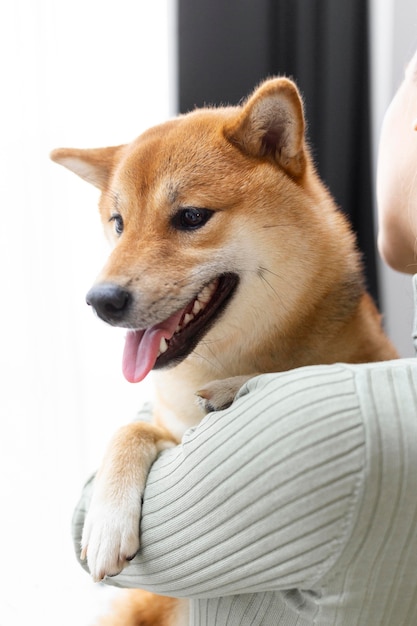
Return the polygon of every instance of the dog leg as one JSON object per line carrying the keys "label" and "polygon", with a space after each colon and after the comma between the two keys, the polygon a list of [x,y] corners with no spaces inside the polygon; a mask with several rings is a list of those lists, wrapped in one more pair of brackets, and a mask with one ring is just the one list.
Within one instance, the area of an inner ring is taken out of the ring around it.
{"label": "dog leg", "polygon": [[175,445],[176,441],[168,431],[151,424],[136,422],[120,428],[112,439],[101,467],[95,479],[92,500],[83,528],[81,559],[87,558],[90,573],[95,581],[100,581],[106,576],[113,576],[119,573],[135,555],[139,548],[139,528],[142,498],[149,469],[160,451]]}
{"label": "dog leg", "polygon": [[187,600],[161,596],[157,596],[149,592],[138,589],[132,589],[122,592],[113,603],[111,611],[98,621],[97,626],[186,626],[189,622],[189,604]]}
{"label": "dog leg", "polygon": [[212,381],[200,389],[196,393],[198,404],[206,413],[225,409],[232,404],[239,389],[251,378],[258,374],[251,374],[226,378]]}

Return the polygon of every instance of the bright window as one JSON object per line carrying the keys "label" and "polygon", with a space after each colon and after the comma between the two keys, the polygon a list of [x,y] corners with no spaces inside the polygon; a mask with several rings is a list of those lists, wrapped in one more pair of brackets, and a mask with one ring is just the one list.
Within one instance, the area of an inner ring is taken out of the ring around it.
{"label": "bright window", "polygon": [[99,323],[85,303],[85,294],[99,271],[107,251],[96,207],[97,191],[47,159],[50,149],[61,146],[94,147],[128,142],[146,128],[174,114],[175,105],[174,1],[166,0],[154,2],[91,0],[16,0],[0,3],[1,98],[0,103],[0,183],[1,213],[0,238],[1,296],[0,353],[1,375],[0,411],[1,517],[0,624],[16,626],[31,622],[51,626],[89,625],[94,611],[104,602],[108,591],[93,585],[75,561],[70,538],[70,517],[84,480],[96,468],[109,437],[118,426],[130,420],[150,392],[149,385],[129,385],[121,375],[123,333]]}

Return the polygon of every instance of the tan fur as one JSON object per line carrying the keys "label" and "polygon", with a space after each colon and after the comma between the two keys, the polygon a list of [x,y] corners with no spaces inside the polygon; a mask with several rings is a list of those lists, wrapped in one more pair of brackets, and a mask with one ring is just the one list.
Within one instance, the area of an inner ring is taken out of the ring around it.
{"label": "tan fur", "polygon": [[128,591],[124,593],[114,602],[113,609],[110,614],[100,619],[98,626],[175,626],[180,611],[182,611],[182,618],[186,617],[188,613],[188,608],[185,601],[180,601],[174,598],[158,596],[142,590],[139,590],[134,592]]}
{"label": "tan fur", "polygon": [[[128,288],[135,299],[128,319],[119,325],[146,328],[165,319],[188,304],[214,277],[230,272],[239,276],[240,284],[225,310],[191,353],[175,367],[154,372],[157,393],[154,421],[179,439],[186,428],[200,421],[202,413],[194,399],[197,389],[205,399],[212,398],[212,380],[284,370],[309,364],[374,361],[397,357],[394,349],[383,333],[378,312],[363,286],[361,263],[350,228],[316,173],[306,144],[302,102],[294,83],[284,78],[265,81],[241,107],[198,110],[147,131],[129,145],[95,150],[59,149],[51,157],[101,189],[100,209],[104,227],[114,248],[98,280]],[[151,462],[163,447],[172,445],[173,437],[166,431],[156,431],[153,438],[135,423],[118,432],[99,473],[83,539],[83,550],[95,579],[120,571],[138,548],[139,502]],[[172,227],[172,217],[181,207],[208,208],[216,213],[202,228],[187,233]],[[165,619],[124,617],[123,625],[170,624]],[[124,229],[119,237],[110,218],[115,213],[123,215]],[[123,547],[117,536],[128,526],[129,543]],[[222,387],[221,402],[227,401],[235,386]],[[153,596],[153,607],[157,612],[162,601]]]}

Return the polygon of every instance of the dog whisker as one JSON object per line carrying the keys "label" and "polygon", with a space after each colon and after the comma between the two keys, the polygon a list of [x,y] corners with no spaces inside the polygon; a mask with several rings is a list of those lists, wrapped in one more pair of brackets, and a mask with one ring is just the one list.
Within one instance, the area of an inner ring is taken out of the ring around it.
{"label": "dog whisker", "polygon": [[[219,356],[211,347],[209,342],[206,340],[202,340],[201,345],[205,347],[210,353],[213,358],[212,359],[207,356],[202,355],[197,349],[194,353],[200,358],[206,362],[221,375],[224,375],[227,370],[223,363],[220,361]],[[212,341],[211,344],[217,343],[216,341]]]}

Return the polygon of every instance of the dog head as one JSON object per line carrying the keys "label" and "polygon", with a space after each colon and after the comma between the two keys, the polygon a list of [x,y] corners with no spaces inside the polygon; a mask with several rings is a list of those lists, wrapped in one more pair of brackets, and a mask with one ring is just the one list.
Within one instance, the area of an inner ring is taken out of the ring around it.
{"label": "dog head", "polygon": [[152,369],[175,365],[192,353],[198,345],[216,345],[219,352],[227,341],[257,340],[251,329],[272,323],[262,319],[274,298],[274,325],[284,327],[299,293],[308,281],[308,273],[299,272],[303,262],[313,271],[314,244],[306,239],[304,224],[309,230],[320,229],[323,218],[314,207],[327,196],[323,187],[317,185],[305,143],[305,126],[302,103],[295,85],[285,78],[267,80],[239,107],[200,109],[150,129],[128,145],[91,150],[57,149],[50,157],[101,190],[100,211],[105,230],[113,248],[107,263],[87,296],[87,301],[105,322],[128,329],[124,356],[124,372],[129,381],[140,381]]}

